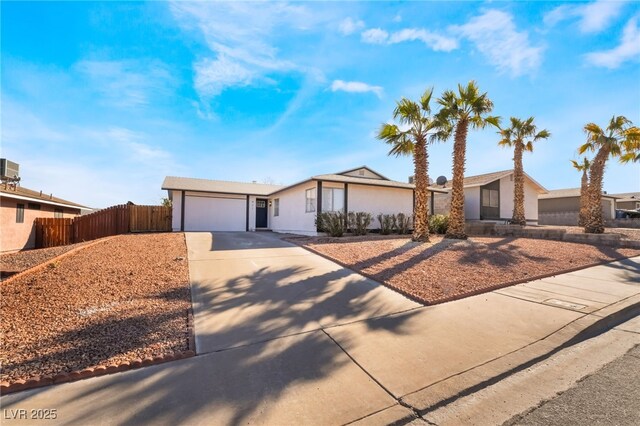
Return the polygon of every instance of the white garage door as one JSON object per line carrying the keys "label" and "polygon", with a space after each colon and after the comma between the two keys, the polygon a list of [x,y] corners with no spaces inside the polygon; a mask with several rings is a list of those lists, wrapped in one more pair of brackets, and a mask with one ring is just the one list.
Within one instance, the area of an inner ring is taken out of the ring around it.
{"label": "white garage door", "polygon": [[246,199],[226,198],[219,198],[196,196],[185,196],[185,231],[246,231]]}

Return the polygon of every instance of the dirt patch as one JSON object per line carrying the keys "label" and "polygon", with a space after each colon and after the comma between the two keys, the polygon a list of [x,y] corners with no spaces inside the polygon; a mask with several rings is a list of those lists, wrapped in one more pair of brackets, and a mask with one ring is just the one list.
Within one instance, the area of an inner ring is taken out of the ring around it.
{"label": "dirt patch", "polygon": [[520,238],[478,237],[464,241],[444,239],[440,236],[431,236],[431,242],[423,244],[412,243],[408,238],[394,239],[349,237],[342,239],[317,237],[297,238],[292,241],[328,257],[375,280],[427,304],[432,304],[477,293],[516,281],[532,280],[538,277],[593,264],[627,257],[640,255],[640,249],[623,249],[555,241]]}
{"label": "dirt patch", "polygon": [[187,312],[191,305],[184,234],[154,234],[122,235],[88,247],[34,272],[30,272],[2,285],[1,315],[2,319],[0,326],[3,342],[0,352],[2,365],[1,380],[9,382],[39,376],[70,372],[96,366],[105,366],[138,358],[151,357],[188,350]]}
{"label": "dirt patch", "polygon": [[39,249],[27,250],[0,255],[0,271],[6,276],[31,268],[47,261],[63,254],[75,248],[86,244],[85,242],[77,244]]}

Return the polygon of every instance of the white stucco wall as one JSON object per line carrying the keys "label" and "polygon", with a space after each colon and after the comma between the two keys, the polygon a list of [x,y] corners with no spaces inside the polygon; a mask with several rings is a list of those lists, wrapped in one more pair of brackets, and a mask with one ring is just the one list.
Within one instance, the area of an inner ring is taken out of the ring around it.
{"label": "white stucco wall", "polygon": [[464,188],[464,193],[465,201],[464,199],[465,213],[465,220],[480,220],[480,187],[470,187],[468,188]]}
{"label": "white stucco wall", "polygon": [[[500,179],[500,218],[508,219],[513,216],[513,199],[514,183],[512,180],[513,175],[511,175]],[[538,222],[538,194],[533,184],[527,179],[525,179],[524,190],[524,197],[525,217],[527,221]]]}
{"label": "white stucco wall", "polygon": [[172,201],[172,228],[173,232],[181,230],[181,217],[182,195],[182,191],[169,190],[169,197]]}
{"label": "white stucco wall", "polygon": [[358,212],[362,211],[371,213],[374,217],[370,228],[374,229],[379,228],[379,223],[377,219],[378,214],[395,214],[400,213],[409,214],[413,214],[413,190],[409,189],[394,188],[390,188],[362,185],[348,184],[348,210],[352,212]]}
{"label": "white stucco wall", "polygon": [[[277,232],[301,234],[302,235],[316,235],[315,212],[305,212],[305,190],[312,188],[317,188],[317,182],[306,182],[278,193],[270,197],[269,217],[271,230]],[[279,216],[274,216],[273,203],[275,199],[279,199]]]}

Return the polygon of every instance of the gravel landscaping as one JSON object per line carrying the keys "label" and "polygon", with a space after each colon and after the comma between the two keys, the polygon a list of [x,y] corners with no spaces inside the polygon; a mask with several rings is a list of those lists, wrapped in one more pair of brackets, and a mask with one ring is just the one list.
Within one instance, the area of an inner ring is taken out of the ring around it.
{"label": "gravel landscaping", "polygon": [[42,269],[22,275],[2,284],[2,297],[0,305],[2,342],[0,360],[2,364],[1,381],[12,381],[79,370],[188,350],[187,312],[191,305],[184,235],[180,233],[122,235],[80,250]]}
{"label": "gravel landscaping", "polygon": [[0,270],[3,274],[16,273],[31,268],[47,261],[86,243],[81,243],[63,246],[39,249],[27,250],[0,255]]}
{"label": "gravel landscaping", "polygon": [[290,241],[323,255],[426,304],[433,304],[474,294],[516,281],[531,280],[541,276],[621,258],[640,255],[640,249],[617,249],[609,247],[536,239],[491,237],[476,237],[465,241],[444,239],[440,236],[431,236],[431,242],[423,244],[414,243],[407,238],[367,237],[334,238],[326,237],[309,237],[289,238]]}

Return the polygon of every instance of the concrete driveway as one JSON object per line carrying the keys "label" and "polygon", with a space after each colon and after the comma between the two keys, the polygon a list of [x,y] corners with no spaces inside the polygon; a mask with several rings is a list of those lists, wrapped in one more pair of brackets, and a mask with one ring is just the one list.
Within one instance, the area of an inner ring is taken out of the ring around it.
{"label": "concrete driveway", "polygon": [[[57,408],[57,424],[344,424],[348,423],[387,424],[401,420],[410,421],[439,402],[500,375],[555,348],[620,311],[636,312],[640,302],[640,284],[634,281],[640,271],[640,257],[549,279],[430,307],[421,306],[376,283],[268,233],[186,233],[194,307],[197,356],[193,358],[2,397],[3,409]],[[621,344],[632,346],[640,341],[639,323]],[[3,424],[31,423],[23,420],[3,420]]]}

